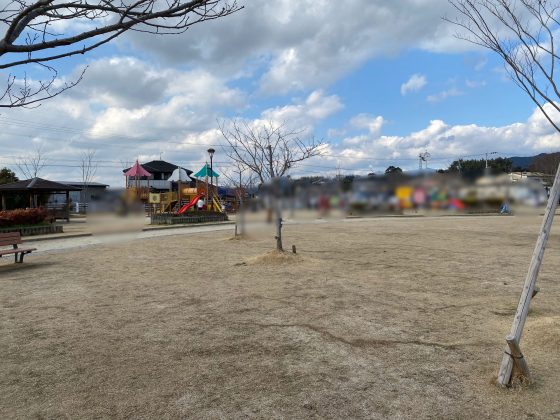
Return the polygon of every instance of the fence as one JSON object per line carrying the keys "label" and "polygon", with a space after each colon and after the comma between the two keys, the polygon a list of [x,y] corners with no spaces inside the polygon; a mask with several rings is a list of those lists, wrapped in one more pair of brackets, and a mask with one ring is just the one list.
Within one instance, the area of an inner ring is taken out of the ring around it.
{"label": "fence", "polygon": [[19,232],[23,236],[28,236],[49,234],[58,233],[63,233],[63,228],[61,225],[49,224],[48,225],[28,226],[24,227],[20,227],[0,228],[0,233]]}
{"label": "fence", "polygon": [[219,213],[215,212],[216,213],[194,214],[196,215],[179,216],[172,214],[155,214],[151,216],[151,224],[156,225],[192,224],[199,223],[219,222],[228,220],[227,215],[223,213]]}

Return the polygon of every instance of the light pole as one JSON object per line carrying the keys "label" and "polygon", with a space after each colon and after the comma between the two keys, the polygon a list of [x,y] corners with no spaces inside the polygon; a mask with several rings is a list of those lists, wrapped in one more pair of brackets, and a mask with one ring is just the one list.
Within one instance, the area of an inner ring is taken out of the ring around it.
{"label": "light pole", "polygon": [[211,148],[210,147],[207,151],[209,155],[210,159],[210,167],[211,171],[210,178],[210,191],[207,198],[208,200],[207,207],[207,209],[209,205],[212,206],[212,200],[213,190],[212,192],[213,184],[213,156],[215,152],[215,149]]}

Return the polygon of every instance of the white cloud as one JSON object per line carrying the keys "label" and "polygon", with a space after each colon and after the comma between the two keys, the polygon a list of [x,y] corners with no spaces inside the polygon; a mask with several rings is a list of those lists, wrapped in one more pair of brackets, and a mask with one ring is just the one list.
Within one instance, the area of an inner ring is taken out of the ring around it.
{"label": "white cloud", "polygon": [[417,92],[421,90],[427,84],[427,80],[425,76],[420,74],[413,74],[408,80],[408,81],[402,84],[400,90],[402,96],[406,95],[411,92]]}
{"label": "white cloud", "polygon": [[[211,145],[218,145],[223,142],[216,127],[216,119],[225,115],[216,110],[220,102],[236,96],[223,86],[213,94],[206,89],[214,83],[220,83],[215,78],[200,84],[200,91],[192,95],[178,88],[176,94],[156,103],[136,107],[110,106],[101,109],[75,97],[63,96],[45,103],[39,113],[35,110],[13,110],[9,118],[2,115],[3,130],[0,134],[0,166],[9,163],[12,156],[19,156],[41,144],[54,166],[47,167],[42,175],[55,180],[80,180],[79,169],[75,167],[81,151],[92,148],[98,150],[97,158],[105,162],[98,172],[97,179],[115,186],[122,185],[121,162],[132,161],[137,157],[147,160],[162,157],[191,169],[197,169],[207,158],[205,150]],[[531,155],[560,149],[560,136],[537,109],[526,121],[499,127],[483,127],[472,124],[451,126],[440,120],[433,120],[422,129],[405,135],[386,135],[382,133],[386,120],[380,115],[358,114],[342,127],[362,131],[327,145],[328,155],[320,158],[321,165],[341,166],[357,173],[371,171],[370,164],[380,171],[391,164],[411,169],[417,166],[417,154],[427,149],[433,156],[431,167],[446,167],[450,161],[459,157],[479,154],[492,150],[504,155]],[[306,130],[306,134],[311,134],[318,125],[341,110],[344,105],[338,96],[315,90],[304,99],[297,99],[286,105],[263,110],[256,118],[246,120],[251,124],[258,124],[270,119],[278,123],[285,122]],[[219,166],[226,164],[218,146],[215,163]],[[334,127],[332,133],[337,136],[344,135],[344,130]],[[204,74],[194,76],[194,80],[205,80]],[[293,175],[300,175],[303,169],[295,168]],[[229,103],[235,109],[236,99]],[[206,98],[196,99],[205,92]],[[186,72],[185,77],[194,74]],[[61,121],[69,128],[62,127]]]}
{"label": "white cloud", "polygon": [[297,129],[309,128],[319,121],[328,117],[339,111],[343,108],[343,104],[338,96],[334,95],[327,96],[324,91],[319,90],[311,93],[304,101],[280,107],[277,107],[264,110],[261,114],[262,120],[269,120],[279,124],[287,124]]}
{"label": "white cloud", "polygon": [[451,88],[438,93],[426,97],[427,101],[430,102],[434,103],[441,102],[451,97],[453,97],[460,96],[464,94],[464,92],[456,88]]}
{"label": "white cloud", "polygon": [[481,80],[479,81],[467,79],[465,82],[465,85],[469,88],[477,88],[486,86],[487,84],[485,80]]}
{"label": "white cloud", "polygon": [[432,51],[464,51],[475,47],[454,37],[455,27],[441,19],[442,15],[453,16],[453,10],[448,3],[440,0],[350,0],[343,2],[327,0],[251,0],[242,11],[226,18],[194,26],[183,35],[165,38],[155,37],[140,33],[130,33],[123,39],[144,52],[154,54],[170,63],[186,63],[190,65],[201,65],[223,75],[233,76],[261,74],[259,82],[260,91],[269,94],[283,94],[300,90],[324,88],[372,58],[416,48]]}
{"label": "white cloud", "polygon": [[[363,125],[365,132],[356,136],[344,138],[340,144],[330,146],[330,156],[321,157],[322,162],[328,161],[334,166],[338,165],[347,168],[348,172],[365,173],[371,171],[370,164],[379,171],[392,164],[409,169],[417,168],[418,153],[428,150],[433,158],[430,166],[437,168],[446,168],[452,160],[465,156],[481,155],[489,151],[495,151],[504,156],[522,155],[529,156],[544,152],[557,151],[560,147],[560,134],[553,128],[538,108],[529,117],[526,122],[497,127],[484,127],[473,124],[451,126],[440,120],[433,120],[423,129],[401,136],[389,136],[371,132]],[[546,110],[554,115],[554,120],[560,122],[560,114],[554,112],[552,106],[547,105]]]}
{"label": "white cloud", "polygon": [[474,68],[476,71],[480,71],[486,66],[487,62],[488,61],[486,57],[482,57],[475,63]]}
{"label": "white cloud", "polygon": [[373,116],[366,114],[359,114],[351,119],[350,123],[353,127],[361,129],[367,129],[370,135],[376,135],[380,133],[381,129],[385,123],[385,119],[381,116]]}

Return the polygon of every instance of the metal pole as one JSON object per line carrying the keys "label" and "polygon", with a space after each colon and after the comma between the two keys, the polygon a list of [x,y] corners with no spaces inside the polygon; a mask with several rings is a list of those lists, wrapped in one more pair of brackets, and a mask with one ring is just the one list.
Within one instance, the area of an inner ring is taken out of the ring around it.
{"label": "metal pole", "polygon": [[210,187],[211,191],[210,196],[210,205],[213,206],[213,156],[211,153],[210,158],[211,162],[210,167]]}
{"label": "metal pole", "polygon": [[208,173],[207,169],[209,163],[205,162],[205,170],[206,168],[205,175],[205,196],[206,206],[206,210],[208,210],[208,204],[209,192]]}

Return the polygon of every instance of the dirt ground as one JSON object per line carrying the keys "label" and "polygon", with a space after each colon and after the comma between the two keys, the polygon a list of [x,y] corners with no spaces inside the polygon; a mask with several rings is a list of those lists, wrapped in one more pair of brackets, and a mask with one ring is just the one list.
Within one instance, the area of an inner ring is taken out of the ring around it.
{"label": "dirt ground", "polygon": [[122,243],[89,246],[70,252],[55,251],[27,257],[22,266],[0,259],[0,418],[229,418],[560,418],[560,225],[554,228],[539,279],[541,291],[534,300],[521,346],[536,380],[529,388],[499,389],[494,381],[540,224],[540,217],[365,218],[346,222],[285,225],[285,248],[297,245],[298,257],[277,258],[267,253],[274,243],[272,226],[266,239],[257,233],[247,240],[232,240],[226,231],[144,239]]}

